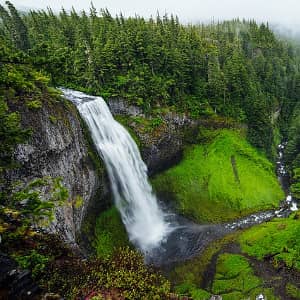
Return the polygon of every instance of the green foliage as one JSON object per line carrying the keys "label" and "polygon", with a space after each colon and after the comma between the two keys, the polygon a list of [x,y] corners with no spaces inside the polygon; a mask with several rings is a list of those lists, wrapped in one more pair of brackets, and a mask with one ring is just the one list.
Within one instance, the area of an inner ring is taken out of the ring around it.
{"label": "green foliage", "polygon": [[[4,224],[5,230],[3,230],[3,240],[12,238],[14,239],[18,239],[27,234],[34,227],[44,226],[54,219],[54,209],[56,205],[61,205],[65,203],[68,197],[68,190],[63,186],[60,178],[53,179],[46,177],[44,178],[34,180],[25,186],[23,185],[14,186],[15,189],[2,195],[0,210],[0,224]],[[47,186],[49,196],[45,200],[45,195],[43,190]]]}
{"label": "green foliage", "polygon": [[[293,180],[297,182],[295,182],[291,185],[290,189],[292,193],[295,198],[300,199],[300,178],[295,176],[294,175]],[[298,172],[299,172],[300,169],[299,168],[293,171]]]}
{"label": "green foliage", "polygon": [[275,267],[280,267],[283,263],[289,267],[300,270],[300,230],[299,215],[295,214],[286,219],[274,219],[271,221],[251,228],[242,233],[239,239],[243,252],[260,259],[267,257],[271,257]]}
{"label": "green foliage", "polygon": [[176,166],[159,175],[153,180],[153,184],[158,192],[165,191],[174,195],[178,210],[182,213],[191,217],[198,221],[205,222],[209,221],[218,222],[233,219],[251,212],[276,207],[279,201],[285,197],[273,172],[273,166],[266,158],[247,143],[245,139],[236,131],[224,130],[216,131],[212,130],[211,132],[201,129],[199,135],[202,142],[208,142],[205,144],[192,146],[185,151],[183,160]]}
{"label": "green foliage", "polygon": [[36,250],[31,250],[28,255],[15,255],[14,258],[20,266],[21,267],[25,269],[30,269],[32,272],[33,277],[37,278],[44,270],[46,266],[49,261],[48,257],[38,253]]}
{"label": "green foliage", "polygon": [[84,262],[80,260],[65,261],[58,264],[52,264],[41,279],[40,284],[48,291],[61,294],[67,299],[74,299],[86,296],[90,294],[99,295],[118,295],[120,299],[168,299],[170,291],[170,283],[159,274],[145,266],[142,255],[138,254],[136,251],[126,248],[118,250],[114,256],[107,260],[92,260]]}
{"label": "green foliage", "polygon": [[[216,268],[216,275],[213,284],[212,289],[213,293],[218,294],[227,294],[231,293],[235,291],[242,293],[242,295],[249,292],[255,288],[261,286],[262,282],[260,279],[253,275],[253,272],[250,266],[248,261],[242,255],[226,254],[219,255]],[[233,297],[233,299],[237,297]]]}
{"label": "green foliage", "polygon": [[42,105],[41,101],[37,100],[34,100],[26,102],[26,106],[30,109],[32,110],[39,109],[43,106]]}
{"label": "green foliage", "polygon": [[[9,48],[21,50],[38,68],[51,76],[51,82],[57,86],[62,85],[111,98],[120,97],[141,107],[146,113],[158,107],[175,106],[177,110],[188,113],[195,118],[217,114],[233,118],[248,125],[248,139],[253,145],[270,153],[274,137],[271,117],[280,107],[282,112],[281,125],[288,119],[299,96],[299,58],[294,48],[289,44],[276,38],[274,34],[266,24],[257,25],[254,21],[242,21],[236,20],[219,23],[192,25],[182,25],[176,17],[167,15],[146,20],[141,17],[125,18],[121,15],[113,18],[107,10],[101,10],[99,14],[95,11],[91,14],[61,11],[57,16],[50,9],[46,11],[32,11],[24,15],[19,14],[11,3],[7,2],[7,8],[0,6],[0,29],[3,41]],[[18,82],[19,88],[31,89],[32,85],[25,81],[18,69],[10,71],[11,66],[5,66],[7,72],[5,80]],[[40,76],[34,74],[34,78],[45,83],[44,75]],[[154,128],[160,120],[152,120]]]}
{"label": "green foliage", "polygon": [[286,291],[287,295],[292,297],[296,299],[300,299],[300,288],[297,287],[292,284],[288,283],[287,283],[286,287]]}
{"label": "green foliage", "polygon": [[295,198],[300,199],[300,105],[298,104],[295,108],[291,119],[290,126],[288,132],[288,143],[285,150],[285,159],[288,166],[289,171],[291,179],[291,192]]}
{"label": "green foliage", "polygon": [[0,148],[0,176],[3,169],[4,168],[12,167],[13,163],[12,156],[13,151],[16,145],[23,142],[30,137],[30,130],[25,130],[21,128],[20,123],[20,117],[19,113],[15,112],[11,113],[9,112],[8,107],[4,98],[0,96],[0,141],[1,139]]}
{"label": "green foliage", "polygon": [[15,47],[21,50],[27,50],[29,47],[29,43],[27,27],[16,9],[11,2],[7,1],[4,3],[8,6],[8,11],[5,10],[3,6],[0,5],[0,15],[1,17],[5,22],[4,32],[8,35],[9,35]]}
{"label": "green foliage", "polygon": [[84,200],[81,196],[77,195],[74,202],[74,207],[78,209],[79,208],[83,205],[84,201]]}
{"label": "green foliage", "polygon": [[163,119],[159,117],[154,117],[156,118],[152,118],[150,121],[150,124],[151,128],[155,128],[160,126],[163,122]]}
{"label": "green foliage", "polygon": [[213,283],[212,288],[212,292],[219,295],[222,295],[223,299],[228,300],[255,299],[260,294],[264,294],[267,299],[273,300],[277,299],[274,295],[273,289],[263,288],[263,284],[262,280],[254,275],[251,267],[247,259],[241,255],[224,253],[226,254],[221,254],[218,258],[216,268],[216,274]]}
{"label": "green foliage", "polygon": [[95,232],[95,239],[93,243],[96,250],[97,256],[106,259],[110,257],[118,248],[126,246],[129,242],[128,240],[127,233],[122,222],[118,211],[115,206],[104,212],[98,217],[96,221]]}
{"label": "green foliage", "polygon": [[52,115],[51,116],[50,114],[49,119],[52,124],[57,124],[57,120],[58,121],[56,117]]}
{"label": "green foliage", "polygon": [[192,297],[193,300],[209,300],[211,295],[210,293],[202,289],[198,288],[193,284],[185,282],[179,285],[175,286],[175,290],[178,295],[186,295]]}

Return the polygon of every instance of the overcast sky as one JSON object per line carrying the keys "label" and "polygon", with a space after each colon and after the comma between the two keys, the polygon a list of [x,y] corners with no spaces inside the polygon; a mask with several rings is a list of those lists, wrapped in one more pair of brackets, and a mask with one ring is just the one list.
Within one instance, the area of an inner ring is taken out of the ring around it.
{"label": "overcast sky", "polygon": [[[169,0],[93,0],[94,5],[97,9],[104,8],[108,8],[110,12],[114,15],[121,12],[126,16],[130,16],[136,14],[146,17],[153,15],[158,11],[162,14],[166,13],[178,15],[182,22],[197,22],[224,19],[229,19],[237,17],[244,18],[253,18],[259,21],[268,21],[273,24],[279,23],[296,31],[300,31],[300,0],[183,0],[183,1]],[[17,8],[45,8],[49,5],[54,11],[59,10],[62,6],[66,9],[70,9],[73,5],[76,10],[88,9],[90,5],[90,0],[10,0]],[[0,0],[0,3],[2,4],[6,1]]]}

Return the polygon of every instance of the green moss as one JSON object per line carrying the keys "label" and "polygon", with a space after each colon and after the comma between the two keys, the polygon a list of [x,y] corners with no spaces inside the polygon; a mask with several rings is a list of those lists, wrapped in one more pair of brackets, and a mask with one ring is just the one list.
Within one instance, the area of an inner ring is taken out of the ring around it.
{"label": "green moss", "polygon": [[26,104],[27,107],[32,110],[36,109],[40,109],[42,106],[42,102],[38,100],[34,100],[30,101],[27,101]]}
{"label": "green moss", "polygon": [[245,293],[247,293],[253,289],[261,285],[262,281],[258,277],[254,276],[251,268],[248,261],[243,256],[232,254],[223,254],[219,256],[217,263],[216,274],[212,288],[213,293],[218,294],[225,294],[230,293],[234,291]]}
{"label": "green moss", "polygon": [[222,295],[222,299],[225,300],[239,300],[244,299],[243,294],[240,292],[235,292],[237,291],[229,293],[228,294]]}
{"label": "green moss", "polygon": [[208,292],[202,289],[200,289],[196,288],[196,289],[191,290],[191,296],[193,300],[206,300],[210,299],[211,294]]}
{"label": "green moss", "polygon": [[124,126],[131,136],[137,145],[140,150],[141,148],[141,142],[134,130],[130,127],[129,122],[130,124],[130,117],[122,115],[119,115],[115,116],[115,118],[118,122]]}
{"label": "green moss", "polygon": [[286,286],[286,291],[287,295],[288,295],[296,299],[300,299],[300,288],[299,288],[292,284],[288,283]]}
{"label": "green moss", "polygon": [[231,300],[250,299],[255,299],[260,294],[264,294],[269,300],[276,299],[273,289],[267,289],[263,288],[263,283],[261,279],[254,275],[253,271],[247,259],[241,255],[225,253],[219,256],[217,261],[216,272],[212,288],[212,292],[215,294],[222,295],[223,299]]}
{"label": "green moss", "polygon": [[95,148],[91,135],[87,126],[83,119],[80,116],[77,110],[76,112],[77,116],[80,122],[81,127],[83,131],[84,137],[86,141],[86,145],[88,149],[88,154],[93,164],[93,166],[96,170],[99,177],[102,178],[104,170],[104,166],[100,157],[96,149]]}
{"label": "green moss", "polygon": [[184,283],[188,283],[197,286],[202,286],[204,277],[203,279],[204,272],[209,266],[211,260],[213,256],[229,243],[233,243],[238,233],[237,231],[236,233],[230,234],[223,238],[215,241],[208,246],[200,255],[190,260],[184,262],[176,266],[168,275],[169,279],[176,285],[180,285]]}
{"label": "green moss", "polygon": [[96,220],[95,233],[95,239],[92,245],[95,247],[97,255],[98,256],[105,259],[110,257],[116,249],[129,245],[128,236],[127,238],[127,233],[121,220],[119,213],[115,207],[114,206],[101,214]]}
{"label": "green moss", "polygon": [[274,174],[273,166],[266,158],[247,143],[244,137],[240,135],[237,131],[227,130],[221,130],[217,131],[212,130],[210,134],[208,131],[200,132],[202,140],[206,144],[197,145],[190,147],[185,151],[183,161],[178,165],[157,176],[153,181],[154,186],[158,192],[172,192],[175,197],[177,207],[180,212],[201,222],[218,222],[227,220],[231,220],[240,216],[248,214],[255,211],[264,210],[276,207],[279,201],[285,197]]}
{"label": "green moss", "polygon": [[52,124],[57,124],[57,118],[55,116],[51,115],[50,114],[49,119]]}
{"label": "green moss", "polygon": [[14,258],[20,266],[24,269],[30,269],[32,272],[33,277],[37,277],[41,272],[43,272],[46,267],[47,263],[49,262],[50,258],[37,252],[36,250],[32,250],[26,255],[14,255]]}
{"label": "green moss", "polygon": [[267,256],[272,257],[274,265],[278,266],[283,262],[289,267],[295,268],[300,271],[300,227],[299,216],[296,214],[287,219],[274,219],[271,221],[251,228],[242,233],[239,239],[242,249],[242,251],[259,259],[262,259]]}
{"label": "green moss", "polygon": [[184,283],[175,287],[175,292],[180,295],[185,296],[183,295],[192,297],[193,300],[206,300],[210,299],[211,294],[208,292],[202,289],[196,287],[196,285],[188,283]]}

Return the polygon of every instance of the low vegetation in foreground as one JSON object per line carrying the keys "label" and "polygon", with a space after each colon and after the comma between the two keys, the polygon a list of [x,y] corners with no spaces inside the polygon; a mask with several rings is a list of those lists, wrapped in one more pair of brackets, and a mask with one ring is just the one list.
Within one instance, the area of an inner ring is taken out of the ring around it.
{"label": "low vegetation in foreground", "polygon": [[[234,130],[199,130],[198,144],[186,148],[183,162],[153,179],[157,191],[172,192],[179,212],[201,222],[221,222],[255,211],[276,207],[283,194],[274,175],[274,166],[259,152],[252,147],[246,140],[270,157],[274,157],[274,126],[288,131],[289,142],[285,153],[292,179],[292,193],[299,198],[299,160],[299,108],[295,107],[299,99],[299,52],[287,42],[278,39],[267,25],[238,20],[208,25],[182,26],[175,16],[158,17],[147,20],[139,17],[125,19],[121,14],[115,18],[105,9],[99,15],[93,6],[89,13],[62,10],[57,16],[51,11],[31,11],[27,14],[20,14],[9,1],[5,7],[0,6],[0,138],[0,220],[1,250],[16,260],[21,267],[29,269],[44,291],[56,293],[67,299],[81,298],[92,299],[179,299],[170,293],[170,283],[155,270],[145,266],[141,254],[124,246],[128,242],[117,211],[113,208],[101,214],[96,223],[94,244],[98,257],[86,260],[69,249],[56,237],[34,231],[31,224],[52,219],[53,207],[67,198],[67,192],[58,179],[43,178],[14,193],[16,185],[5,181],[4,171],[18,167],[12,156],[16,145],[28,141],[31,135],[31,128],[21,128],[21,114],[17,110],[21,103],[29,111],[38,111],[52,98],[52,106],[61,98],[52,86],[62,85],[101,95],[107,98],[123,98],[128,103],[139,106],[145,114],[171,107],[177,112],[187,114],[196,119],[212,114],[230,118],[247,126],[248,130],[245,136]],[[261,292],[270,300],[277,297],[278,287],[271,288],[275,281],[283,286],[280,293],[285,298],[300,299],[299,275],[295,275],[288,284],[282,275],[268,282],[257,274],[261,263],[272,267],[277,272],[299,274],[300,241],[299,214],[294,214],[288,219],[274,220],[216,242],[199,257],[176,268],[175,290],[194,299],[208,299],[212,293],[222,294],[224,299],[252,299]],[[159,115],[147,122],[139,118],[134,120],[142,131],[151,132],[164,124]],[[54,194],[53,201],[43,201],[38,189],[50,183]],[[59,114],[49,115],[49,119],[54,125],[60,118]],[[207,267],[216,272],[205,282]],[[239,248],[231,252],[225,247],[233,243]],[[289,129],[283,128],[289,119],[294,119]],[[282,111],[278,121],[275,112]]]}
{"label": "low vegetation in foreground", "polygon": [[171,193],[174,197],[176,202],[176,206],[179,212],[190,217],[199,222],[220,222],[237,218],[255,211],[271,209],[277,207],[280,200],[284,199],[284,195],[274,174],[274,166],[266,159],[264,155],[255,150],[238,131],[230,130],[205,130],[205,133],[200,131],[200,134],[203,141],[201,144],[191,146],[185,151],[183,160],[176,166],[159,175],[153,180],[153,184],[158,192],[166,192]]}

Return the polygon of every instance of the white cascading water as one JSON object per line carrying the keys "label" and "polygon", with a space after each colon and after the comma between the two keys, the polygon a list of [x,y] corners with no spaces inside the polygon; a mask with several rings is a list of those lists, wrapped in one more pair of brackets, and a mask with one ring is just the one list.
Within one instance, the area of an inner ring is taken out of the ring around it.
{"label": "white cascading water", "polygon": [[147,168],[141,157],[140,153],[136,144],[124,127],[115,121],[105,101],[100,97],[90,96],[83,93],[67,89],[62,89],[65,97],[76,105],[78,110],[88,126],[94,143],[106,166],[111,184],[115,203],[119,211],[131,241],[144,251],[148,251],[157,246],[168,234],[171,231],[170,226],[165,220],[165,215],[159,207],[156,198],[148,181],[147,174]]}

